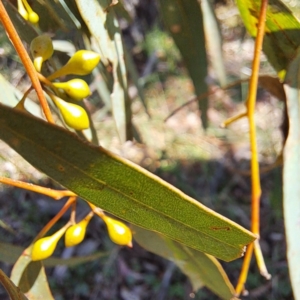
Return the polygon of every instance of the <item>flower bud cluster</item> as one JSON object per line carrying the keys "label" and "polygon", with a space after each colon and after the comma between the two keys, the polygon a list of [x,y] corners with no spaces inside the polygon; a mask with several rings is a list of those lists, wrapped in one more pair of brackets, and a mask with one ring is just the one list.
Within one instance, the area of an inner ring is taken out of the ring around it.
{"label": "flower bud cluster", "polygon": [[[79,50],[72,56],[66,64],[45,79],[45,83],[52,91],[47,93],[50,97],[58,109],[66,125],[75,130],[83,130],[89,128],[89,118],[87,113],[82,106],[70,102],[70,100],[80,101],[91,94],[88,84],[84,80],[77,78],[65,82],[55,81],[57,78],[68,75],[86,75],[92,72],[92,71],[100,61],[100,54],[87,50]],[[34,67],[39,72],[41,72],[43,62],[52,57],[54,51],[52,41],[49,36],[43,34],[32,40],[30,47],[31,54],[33,58]]]}
{"label": "flower bud cluster", "polygon": [[[81,243],[84,239],[86,233],[86,229],[90,221],[94,215],[94,213],[92,210],[88,215],[79,222],[75,224],[71,225],[69,223],[63,227],[53,234],[49,236],[39,239],[33,244],[31,254],[31,259],[34,261],[42,260],[47,258],[51,256],[55,250],[58,242],[65,233],[65,246],[70,247],[75,246]],[[128,226],[121,222],[112,218],[107,216],[103,213],[104,214],[100,216],[107,226],[109,236],[111,240],[115,243],[119,245],[132,247],[132,234]]]}

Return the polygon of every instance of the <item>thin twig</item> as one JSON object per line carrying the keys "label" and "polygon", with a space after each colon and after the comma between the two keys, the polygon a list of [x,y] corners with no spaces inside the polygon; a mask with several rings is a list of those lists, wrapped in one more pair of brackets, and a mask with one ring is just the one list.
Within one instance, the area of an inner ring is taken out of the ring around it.
{"label": "thin twig", "polygon": [[48,188],[43,187],[33,184],[20,181],[0,176],[0,183],[1,183],[21,188],[35,192],[51,197],[56,200],[59,200],[64,197],[71,196],[76,196],[76,194],[68,190],[55,190]]}
{"label": "thin twig", "polygon": [[[48,222],[38,234],[35,238],[33,242],[34,242],[43,237],[52,227],[62,216],[76,200],[78,198],[71,196],[73,197],[70,197],[61,210]],[[67,223],[71,225],[71,222],[69,222]]]}
{"label": "thin twig", "polygon": [[[252,64],[252,72],[249,84],[249,92],[246,104],[248,121],[249,122],[251,157],[251,180],[252,188],[251,211],[251,230],[259,239],[260,229],[260,201],[261,193],[260,176],[258,158],[257,144],[256,140],[255,111],[256,100],[260,61],[260,57],[265,29],[266,15],[268,3],[268,0],[261,0],[261,6],[257,29],[257,34],[255,42],[254,57]],[[248,274],[250,262],[253,250],[254,247],[256,257],[259,269],[264,276],[269,279],[270,277],[265,265],[263,257],[260,250],[259,242],[257,241],[249,245],[243,264],[241,272],[236,289],[236,294],[239,295],[243,291],[245,282]]]}
{"label": "thin twig", "polygon": [[177,108],[168,115],[164,120],[165,123],[169,118],[170,118],[180,111],[180,110],[194,102],[199,101],[206,98],[211,95],[215,94],[219,89],[226,90],[231,88],[243,82],[247,82],[250,80],[248,79],[241,79],[231,83],[226,86],[222,87],[216,87],[212,90],[208,92],[202,94],[197,97],[198,96],[194,96],[189,100]]}

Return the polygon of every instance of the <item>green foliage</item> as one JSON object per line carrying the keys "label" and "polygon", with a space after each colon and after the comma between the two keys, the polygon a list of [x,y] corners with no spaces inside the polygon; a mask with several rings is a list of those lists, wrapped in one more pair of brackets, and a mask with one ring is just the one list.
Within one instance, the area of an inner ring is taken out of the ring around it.
{"label": "green foliage", "polygon": [[[130,74],[145,108],[147,110],[144,94],[130,53],[124,48],[118,16],[131,20],[121,2],[101,0],[86,0],[64,1],[34,1],[32,8],[39,16],[39,26],[33,25],[22,18],[10,1],[2,0],[22,40],[29,45],[42,31],[56,32],[56,38],[68,39],[66,32],[73,32],[75,43],[60,56],[56,51],[51,59],[52,49],[46,56],[42,53],[43,68],[36,64],[37,70],[50,80],[70,74],[88,75],[94,68],[92,76],[88,77],[87,83],[82,81],[83,94],[56,91],[46,79],[41,80],[44,89],[51,96],[50,90],[62,99],[65,110],[60,107],[60,102],[55,102],[66,124],[76,130],[79,137],[56,125],[49,124],[31,115],[43,118],[36,103],[24,97],[27,114],[5,106],[16,107],[15,93],[21,100],[21,94],[0,74],[0,137],[35,167],[88,202],[121,219],[131,222],[134,239],[146,249],[174,262],[190,280],[195,291],[205,286],[222,299],[234,299],[234,289],[221,265],[211,254],[227,262],[242,256],[245,246],[255,240],[255,236],[242,227],[208,208],[144,169],[102,148],[91,145],[88,141],[98,144],[98,138],[93,119],[83,101],[73,103],[68,95],[79,101],[90,94],[89,85],[95,84],[97,92],[93,94],[94,105],[102,101],[104,114],[110,111],[113,115],[117,134],[122,143],[139,135],[132,123],[131,103],[127,73]],[[295,236],[300,211],[299,200],[300,195],[298,169],[300,163],[299,132],[299,69],[300,23],[291,10],[280,0],[273,0],[268,4],[264,52],[281,80],[285,77],[284,92],[278,79],[265,78],[264,85],[279,98],[287,103],[287,111],[290,128],[284,150],[284,214],[288,247],[289,268],[295,299],[299,299],[299,241]],[[161,0],[159,4],[160,15],[169,34],[156,27],[146,34],[145,42],[141,45],[150,56],[154,53],[161,59],[165,61],[169,72],[175,73],[181,56],[193,83],[196,97],[203,95],[207,90],[208,65],[206,43],[209,49],[213,66],[222,86],[226,80],[221,51],[222,45],[220,32],[212,5],[208,0],[199,5],[199,1]],[[17,260],[12,271],[11,280],[0,270],[0,280],[12,299],[24,299],[23,292],[29,300],[42,294],[44,299],[53,299],[47,280],[43,263],[30,260],[32,245],[24,251],[11,245],[0,244],[0,259],[10,262]],[[261,0],[236,0],[243,21],[252,38],[256,35]],[[96,55],[95,61],[89,69],[81,71],[76,63],[71,72],[63,72],[65,67],[58,69],[54,66],[74,61],[74,51],[84,49]],[[108,255],[102,252],[98,252],[93,255],[67,259],[51,258],[45,261],[45,266],[64,264],[71,266]],[[198,102],[204,129],[208,126],[207,112],[209,99],[205,98]],[[169,292],[170,297],[183,297],[184,291],[182,286],[176,284]],[[73,288],[88,296],[88,284],[84,282]],[[146,278],[155,288],[160,285],[157,279],[150,275]],[[84,124],[73,116],[79,112],[84,114]],[[128,238],[122,244],[131,244],[131,234],[128,230]],[[56,87],[62,89],[62,82],[56,82]],[[0,32],[0,46],[5,38]],[[282,291],[281,295],[291,292],[287,289]],[[254,284],[259,280],[250,277]],[[49,78],[49,70],[55,72]],[[8,46],[12,58],[12,47]],[[124,224],[116,220],[114,224]],[[102,61],[98,64],[100,54]]]}
{"label": "green foliage", "polygon": [[[73,191],[84,199],[116,216],[147,229],[159,232],[192,248],[206,252],[228,261],[241,256],[246,245],[255,239],[253,235],[236,224],[210,210],[152,174],[134,164],[119,157],[100,147],[96,148],[83,142],[71,133],[34,118],[24,113],[1,106],[0,115],[0,124],[4,130],[0,132],[1,139],[5,141],[33,165],[44,172],[62,185]],[[67,147],[63,147],[64,143]]]}

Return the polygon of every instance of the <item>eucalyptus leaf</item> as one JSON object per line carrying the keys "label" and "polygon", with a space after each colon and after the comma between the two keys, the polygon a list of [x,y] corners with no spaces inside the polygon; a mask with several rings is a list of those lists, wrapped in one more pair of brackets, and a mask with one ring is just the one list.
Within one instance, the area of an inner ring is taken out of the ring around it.
{"label": "eucalyptus leaf", "polygon": [[213,257],[185,246],[177,242],[171,240],[157,233],[143,229],[137,226],[133,226],[134,239],[143,247],[149,251],[154,253],[174,262],[191,281],[194,292],[205,285],[208,288],[222,299],[227,300],[234,299],[234,289],[220,263]]}
{"label": "eucalyptus leaf", "polygon": [[232,260],[241,256],[245,250],[245,246],[254,240],[255,236],[244,228],[211,210],[151,173],[136,165],[100,147],[93,146],[81,140],[74,134],[54,125],[45,122],[22,112],[0,105],[0,138],[8,144],[34,166],[55,180],[81,197],[108,212],[122,219],[146,229],[158,232],[170,238],[197,250],[208,253],[226,261]]}
{"label": "eucalyptus leaf", "polygon": [[105,0],[95,1],[97,0],[90,0],[87,6],[85,0],[76,0],[77,6],[82,18],[85,22],[89,30],[91,35],[95,40],[100,51],[101,59],[105,66],[112,66],[113,82],[113,87],[111,93],[111,99],[112,109],[116,126],[121,142],[132,139],[131,117],[130,100],[128,94],[128,88],[126,68],[124,58],[124,53],[121,36],[121,32],[116,14],[114,10],[114,6],[109,4],[109,2]]}
{"label": "eucalyptus leaf", "polygon": [[[198,0],[159,0],[160,7],[160,11],[165,25],[168,29],[176,44],[185,62],[186,66],[194,85],[196,95],[199,96],[207,92],[206,78],[207,76],[207,63],[204,31],[202,11]],[[208,99],[204,97],[198,104],[201,111],[201,117],[204,129],[207,127],[207,119]]]}
{"label": "eucalyptus leaf", "polygon": [[213,67],[217,77],[222,87],[226,86],[227,83],[225,67],[223,58],[222,39],[220,26],[219,26],[215,12],[213,2],[210,0],[202,0],[201,5],[203,16],[204,27],[205,37],[210,57],[211,57],[210,61]]}

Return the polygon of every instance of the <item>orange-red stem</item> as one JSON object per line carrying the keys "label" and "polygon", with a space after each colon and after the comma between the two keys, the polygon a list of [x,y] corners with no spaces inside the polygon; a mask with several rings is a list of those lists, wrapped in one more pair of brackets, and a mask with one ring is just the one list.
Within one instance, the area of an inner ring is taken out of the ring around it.
{"label": "orange-red stem", "polygon": [[21,188],[35,192],[51,197],[56,200],[59,200],[64,197],[71,196],[76,196],[76,194],[68,190],[55,190],[48,188],[43,187],[29,183],[24,182],[0,176],[0,183],[6,184],[17,187]]}

